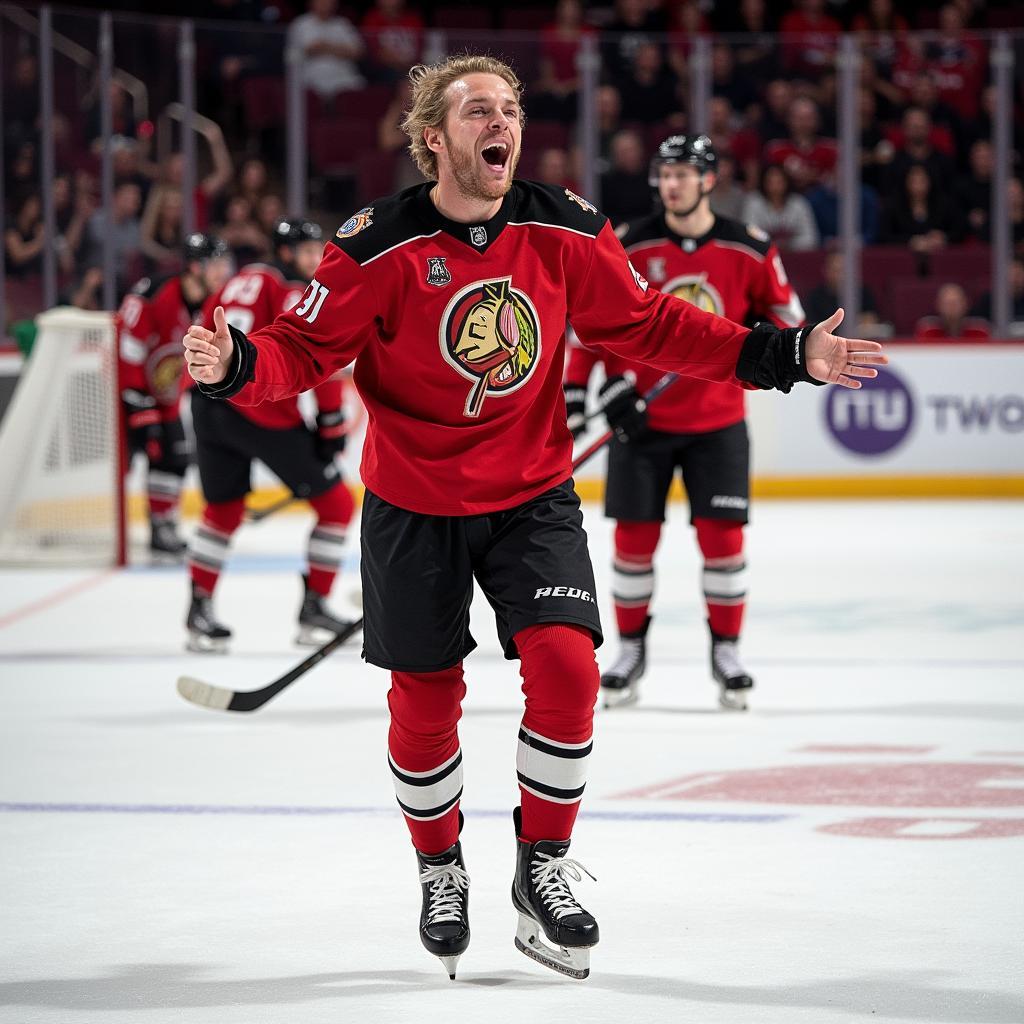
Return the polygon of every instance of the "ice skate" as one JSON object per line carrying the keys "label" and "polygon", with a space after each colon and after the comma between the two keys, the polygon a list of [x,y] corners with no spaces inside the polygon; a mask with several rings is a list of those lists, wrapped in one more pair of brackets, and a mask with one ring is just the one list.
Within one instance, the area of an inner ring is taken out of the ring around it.
{"label": "ice skate", "polygon": [[178,533],[176,524],[170,519],[151,519],[151,527],[150,552],[155,561],[168,562],[179,562],[183,560],[187,549],[187,544]]}
{"label": "ice skate", "polygon": [[211,597],[203,592],[193,582],[191,601],[187,616],[186,625],[188,631],[187,650],[197,653],[226,653],[228,642],[232,635],[231,630],[218,621],[213,613]]}
{"label": "ice skate", "polygon": [[651,620],[648,615],[641,630],[635,633],[622,635],[620,652],[618,658],[609,670],[602,674],[600,682],[604,705],[606,709],[631,705],[637,701],[639,694],[639,681],[645,672],[646,664],[646,636]]}
{"label": "ice skate", "polygon": [[462,857],[461,844],[457,841],[451,848],[435,855],[417,854],[422,892],[422,905],[419,928],[421,940],[426,950],[439,958],[450,979],[455,980],[458,961],[469,945],[470,933],[468,914],[468,890],[470,882]]}
{"label": "ice skate", "polygon": [[738,638],[728,638],[716,635],[712,631],[711,636],[710,662],[713,677],[720,687],[719,703],[723,709],[740,711],[747,710],[747,698],[749,690],[754,686],[754,680],[745,669],[739,659],[738,648]]}
{"label": "ice skate", "polygon": [[578,903],[569,888],[569,880],[580,881],[584,873],[593,878],[580,863],[566,857],[570,841],[541,841],[531,844],[520,841],[521,825],[521,808],[515,808],[514,821],[517,840],[516,870],[512,890],[512,900],[520,916],[514,945],[522,952],[545,966],[578,980],[589,977],[590,949],[600,940],[597,921]]}
{"label": "ice skate", "polygon": [[342,619],[335,615],[327,608],[324,596],[310,589],[308,577],[303,575],[304,595],[298,618],[299,630],[295,642],[300,645],[317,647],[329,640],[332,634],[341,633],[352,625],[352,620]]}

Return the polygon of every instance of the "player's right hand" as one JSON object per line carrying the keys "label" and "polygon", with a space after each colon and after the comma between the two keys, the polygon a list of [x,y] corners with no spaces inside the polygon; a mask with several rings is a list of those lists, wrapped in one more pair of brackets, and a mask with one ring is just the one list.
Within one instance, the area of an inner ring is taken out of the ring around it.
{"label": "player's right hand", "polygon": [[187,370],[192,378],[198,382],[210,385],[222,382],[226,376],[232,360],[234,345],[227,325],[223,306],[216,306],[213,315],[215,329],[211,331],[198,325],[191,326],[183,340]]}
{"label": "player's right hand", "polygon": [[646,402],[638,393],[632,381],[620,374],[608,378],[599,389],[598,402],[605,415],[609,426],[615,433],[618,439],[625,443],[642,437],[647,432],[647,421]]}

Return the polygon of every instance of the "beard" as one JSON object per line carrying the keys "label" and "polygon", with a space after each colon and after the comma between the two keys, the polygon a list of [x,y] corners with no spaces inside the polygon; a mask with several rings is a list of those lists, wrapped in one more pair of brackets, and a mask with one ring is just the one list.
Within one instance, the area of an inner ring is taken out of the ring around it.
{"label": "beard", "polygon": [[477,153],[472,149],[462,149],[453,144],[452,138],[444,131],[445,144],[448,151],[452,177],[459,193],[466,199],[488,201],[500,199],[510,190],[520,153],[518,149],[510,154],[506,166],[508,172],[503,180],[489,180],[483,176]]}

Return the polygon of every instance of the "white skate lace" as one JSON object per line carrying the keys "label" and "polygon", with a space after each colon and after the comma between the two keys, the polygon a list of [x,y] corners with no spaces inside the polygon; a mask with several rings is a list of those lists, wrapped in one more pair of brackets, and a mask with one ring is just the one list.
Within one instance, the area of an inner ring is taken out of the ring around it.
{"label": "white skate lace", "polygon": [[538,894],[558,921],[569,914],[586,913],[568,888],[568,880],[581,881],[584,873],[596,882],[595,877],[579,862],[569,858],[557,858],[538,852],[531,867],[532,881]]}
{"label": "white skate lace", "polygon": [[715,643],[713,650],[713,656],[716,667],[726,679],[730,679],[747,674],[739,659],[737,646],[735,642],[729,641],[720,641]]}
{"label": "white skate lace", "polygon": [[469,888],[470,878],[465,870],[452,863],[425,868],[420,874],[420,883],[430,885],[430,908],[427,915],[427,922],[431,924],[447,921],[460,922],[462,917],[461,893]]}
{"label": "white skate lace", "polygon": [[628,638],[622,640],[622,648],[618,658],[609,671],[609,675],[620,676],[624,678],[629,676],[639,664],[642,654],[643,640]]}

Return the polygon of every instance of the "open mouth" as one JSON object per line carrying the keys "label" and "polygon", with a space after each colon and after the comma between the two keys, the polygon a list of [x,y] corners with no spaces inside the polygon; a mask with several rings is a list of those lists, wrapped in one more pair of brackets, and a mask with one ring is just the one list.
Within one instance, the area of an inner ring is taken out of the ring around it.
{"label": "open mouth", "polygon": [[504,141],[499,141],[490,144],[483,149],[481,154],[484,161],[490,169],[496,172],[502,171],[505,167],[508,161],[511,151],[510,145]]}

